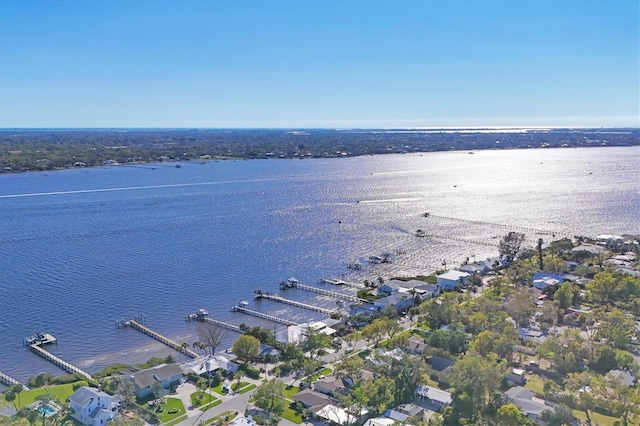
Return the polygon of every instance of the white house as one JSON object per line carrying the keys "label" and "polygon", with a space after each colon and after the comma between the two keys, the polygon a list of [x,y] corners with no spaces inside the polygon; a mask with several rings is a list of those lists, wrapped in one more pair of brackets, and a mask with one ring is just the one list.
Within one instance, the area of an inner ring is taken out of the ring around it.
{"label": "white house", "polygon": [[416,397],[419,399],[426,399],[430,401],[432,405],[436,406],[439,409],[444,408],[451,404],[452,400],[451,393],[444,391],[440,389],[424,385],[419,385],[415,390]]}
{"label": "white house", "polygon": [[532,277],[532,283],[535,288],[542,290],[549,286],[557,285],[563,283],[563,277],[559,275],[552,274],[543,272],[536,272]]}
{"label": "white house", "polygon": [[470,276],[470,274],[465,272],[455,270],[451,270],[437,276],[437,283],[441,289],[447,289],[451,290],[457,287],[465,287]]}
{"label": "white house", "polygon": [[103,426],[117,414],[118,407],[111,396],[104,392],[96,388],[81,386],[69,398],[69,406],[71,410],[71,416],[84,425]]}
{"label": "white house", "polygon": [[236,372],[240,365],[231,361],[227,357],[220,355],[209,355],[204,357],[200,357],[194,360],[182,364],[183,371],[187,373],[193,373],[197,375],[201,375],[214,372],[220,369],[226,372]]}

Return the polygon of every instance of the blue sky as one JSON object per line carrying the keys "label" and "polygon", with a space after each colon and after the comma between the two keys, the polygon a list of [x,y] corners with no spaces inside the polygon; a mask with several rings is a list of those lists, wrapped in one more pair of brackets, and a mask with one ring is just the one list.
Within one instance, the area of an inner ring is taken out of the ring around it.
{"label": "blue sky", "polygon": [[386,127],[487,126],[640,126],[640,5],[636,0],[532,1],[205,1],[130,0],[126,1],[1,0],[0,5],[0,127]]}

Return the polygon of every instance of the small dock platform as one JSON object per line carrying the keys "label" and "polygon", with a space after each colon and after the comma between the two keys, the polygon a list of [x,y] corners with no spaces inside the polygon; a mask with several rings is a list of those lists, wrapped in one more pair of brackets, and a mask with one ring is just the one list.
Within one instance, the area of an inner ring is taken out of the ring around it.
{"label": "small dock platform", "polygon": [[75,366],[69,363],[54,355],[42,348],[40,343],[35,343],[28,346],[31,350],[40,356],[56,365],[66,371],[72,374],[78,374],[88,379],[89,380],[93,380],[93,378],[90,374]]}
{"label": "small dock platform", "polygon": [[296,288],[298,289],[312,292],[337,299],[341,299],[357,303],[365,303],[369,304],[370,302],[364,299],[359,298],[356,296],[341,293],[327,290],[321,288],[305,285],[300,283],[295,279],[292,278],[280,283],[280,287],[283,291],[288,288]]}
{"label": "small dock platform", "polygon": [[328,309],[292,300],[281,297],[272,293],[261,290],[254,290],[254,299],[265,299],[270,300],[281,303],[290,305],[320,313],[328,315],[334,314],[335,310]]}
{"label": "small dock platform", "polygon": [[2,383],[8,386],[21,385],[22,385],[24,391],[25,390],[29,390],[29,387],[16,379],[1,371],[0,372],[0,383]]}
{"label": "small dock platform", "polygon": [[292,321],[272,315],[248,309],[248,304],[245,302],[241,302],[231,307],[231,312],[240,312],[259,318],[264,319],[281,324],[288,326],[291,325],[298,325],[296,322]]}
{"label": "small dock platform", "polygon": [[365,289],[365,286],[362,284],[354,283],[345,281],[340,279],[326,278],[320,278],[319,282],[324,283],[326,283],[338,286],[345,286],[360,289]]}
{"label": "small dock platform", "polygon": [[23,339],[23,346],[29,346],[35,344],[39,345],[43,345],[57,343],[57,338],[49,333],[38,333]]}
{"label": "small dock platform", "polygon": [[135,319],[132,319],[124,321],[124,327],[130,327],[139,331],[168,346],[171,348],[192,358],[198,358],[200,355],[194,351],[188,348],[183,347],[182,345],[147,327]]}

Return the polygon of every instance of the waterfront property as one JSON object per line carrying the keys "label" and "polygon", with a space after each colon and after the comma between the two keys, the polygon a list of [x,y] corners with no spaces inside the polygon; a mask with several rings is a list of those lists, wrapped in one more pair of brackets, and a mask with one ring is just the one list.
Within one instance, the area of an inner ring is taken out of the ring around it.
{"label": "waterfront property", "polygon": [[134,383],[136,390],[136,397],[141,398],[153,394],[159,383],[162,389],[167,390],[174,386],[177,386],[182,378],[182,369],[176,364],[163,364],[149,369],[138,371],[130,376]]}
{"label": "waterfront property", "polygon": [[81,386],[69,397],[69,406],[71,410],[71,416],[84,425],[99,426],[103,426],[117,414],[118,410],[118,404],[112,396],[96,388]]}
{"label": "waterfront property", "polygon": [[437,275],[437,283],[439,287],[443,289],[452,290],[457,287],[464,288],[466,285],[470,274],[465,272],[455,270],[451,270],[441,274]]}

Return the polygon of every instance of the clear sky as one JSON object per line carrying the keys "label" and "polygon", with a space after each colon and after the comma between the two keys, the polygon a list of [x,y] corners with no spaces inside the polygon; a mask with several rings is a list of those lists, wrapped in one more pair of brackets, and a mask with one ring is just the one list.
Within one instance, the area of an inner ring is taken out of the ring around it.
{"label": "clear sky", "polygon": [[0,2],[0,127],[350,127],[463,126],[640,126],[640,4],[637,0],[515,1],[337,1],[200,1],[136,0],[124,1],[4,0]]}

